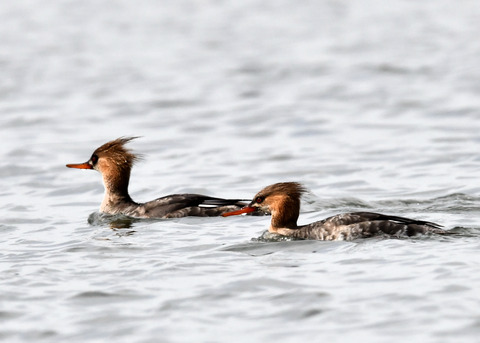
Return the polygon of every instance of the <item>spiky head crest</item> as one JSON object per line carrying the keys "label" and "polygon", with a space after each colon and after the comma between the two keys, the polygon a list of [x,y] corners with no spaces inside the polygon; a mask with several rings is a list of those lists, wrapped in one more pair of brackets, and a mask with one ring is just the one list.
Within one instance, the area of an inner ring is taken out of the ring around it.
{"label": "spiky head crest", "polygon": [[302,194],[306,192],[306,188],[301,184],[297,182],[283,182],[281,183],[277,183],[267,186],[256,195],[255,198],[260,197],[264,198],[275,195],[285,195],[291,198],[299,200],[301,198]]}
{"label": "spiky head crest", "polygon": [[135,154],[129,149],[125,147],[125,144],[139,137],[121,137],[106,143],[101,146],[94,151],[93,155],[97,155],[98,158],[103,158],[107,159],[111,161],[118,166],[127,167],[125,168],[131,169],[135,162],[141,159],[141,156]]}

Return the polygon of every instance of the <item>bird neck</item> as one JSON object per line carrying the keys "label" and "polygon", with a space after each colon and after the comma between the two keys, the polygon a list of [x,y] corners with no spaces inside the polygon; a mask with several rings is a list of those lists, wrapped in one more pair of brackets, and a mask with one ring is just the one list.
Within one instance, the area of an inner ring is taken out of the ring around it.
{"label": "bird neck", "polygon": [[104,198],[101,205],[100,210],[101,212],[114,214],[118,209],[120,205],[125,204],[134,203],[130,196],[128,192],[129,181],[130,175],[130,170],[112,170],[106,173],[102,173],[103,178],[103,182],[105,190]]}
{"label": "bird neck", "polygon": [[293,229],[297,229],[297,221],[299,216],[300,206],[300,200],[287,196],[280,196],[274,201],[270,207],[272,217],[271,220],[271,229],[275,231],[282,228]]}

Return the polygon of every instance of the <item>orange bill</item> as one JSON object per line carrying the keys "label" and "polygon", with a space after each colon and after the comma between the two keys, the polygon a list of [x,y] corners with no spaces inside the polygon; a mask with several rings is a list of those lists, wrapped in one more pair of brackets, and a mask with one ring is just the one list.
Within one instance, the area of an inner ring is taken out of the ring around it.
{"label": "orange bill", "polygon": [[91,165],[87,162],[79,164],[67,164],[66,167],[80,169],[93,169],[92,165]]}
{"label": "orange bill", "polygon": [[256,209],[255,207],[245,206],[245,207],[239,210],[234,211],[230,212],[223,213],[222,216],[225,217],[229,216],[238,215],[246,213],[250,213],[256,211]]}

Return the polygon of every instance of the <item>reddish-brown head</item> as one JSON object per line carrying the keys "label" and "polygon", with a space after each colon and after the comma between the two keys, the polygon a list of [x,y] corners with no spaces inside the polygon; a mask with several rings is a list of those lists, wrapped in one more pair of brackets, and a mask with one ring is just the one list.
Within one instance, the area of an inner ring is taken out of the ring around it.
{"label": "reddish-brown head", "polygon": [[268,186],[256,194],[254,198],[250,204],[240,210],[223,214],[223,216],[237,215],[239,214],[252,212],[257,210],[261,210],[272,214],[272,226],[278,227],[295,228],[299,214],[300,208],[300,199],[302,195],[306,190],[300,183],[294,182],[285,182],[283,183],[278,183]]}
{"label": "reddish-brown head", "polygon": [[140,158],[134,154],[130,150],[125,147],[125,144],[138,137],[122,137],[106,143],[95,150],[90,158],[87,162],[78,164],[67,164],[66,166],[70,168],[85,169],[94,169],[102,172],[103,167],[126,169],[131,169],[135,161],[136,161]]}
{"label": "reddish-brown head", "polygon": [[95,150],[90,158],[87,162],[78,164],[67,164],[66,166],[70,168],[85,169],[94,169],[102,173],[105,185],[108,188],[113,187],[118,189],[127,190],[131,169],[139,157],[126,148],[125,144],[138,137],[122,137],[104,144]]}

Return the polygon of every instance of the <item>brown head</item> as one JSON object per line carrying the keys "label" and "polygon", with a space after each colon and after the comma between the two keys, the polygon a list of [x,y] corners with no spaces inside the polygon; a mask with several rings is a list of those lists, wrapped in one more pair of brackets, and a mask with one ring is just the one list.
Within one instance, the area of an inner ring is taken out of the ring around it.
{"label": "brown head", "polygon": [[272,216],[271,225],[274,228],[286,228],[295,229],[297,226],[297,221],[300,210],[300,199],[302,195],[306,190],[300,183],[294,182],[285,182],[283,183],[277,183],[266,187],[255,195],[251,203],[242,209],[234,212],[226,213],[222,216],[226,216],[252,212],[259,210],[266,212],[270,212]]}
{"label": "brown head", "polygon": [[128,187],[131,169],[133,165],[139,158],[128,149],[124,145],[137,137],[121,137],[117,139],[106,143],[95,150],[90,158],[87,162],[79,164],[67,164],[66,166],[70,168],[85,169],[93,169],[98,171],[102,174],[105,187],[108,191],[124,193],[128,194]]}

